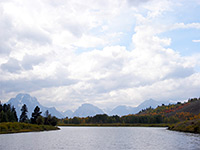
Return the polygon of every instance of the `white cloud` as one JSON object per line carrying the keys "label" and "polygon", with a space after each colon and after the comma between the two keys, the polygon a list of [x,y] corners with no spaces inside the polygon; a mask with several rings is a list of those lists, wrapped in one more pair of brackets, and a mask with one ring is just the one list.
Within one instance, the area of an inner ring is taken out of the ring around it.
{"label": "white cloud", "polygon": [[[146,0],[140,1],[136,0],[130,1],[95,1],[91,0],[85,1],[38,1],[20,1],[14,0],[1,3],[0,12],[0,81],[1,89],[0,93],[4,101],[19,92],[29,92],[38,98],[41,103],[49,106],[54,105],[58,108],[64,110],[68,108],[74,109],[82,103],[86,102],[98,105],[103,108],[124,104],[135,106],[145,99],[152,98],[159,100],[164,100],[190,97],[192,95],[196,96],[200,87],[199,78],[199,73],[195,73],[195,67],[199,65],[199,57],[183,57],[178,52],[171,48],[169,48],[172,41],[171,37],[161,37],[160,34],[175,29],[185,29],[192,28],[199,29],[199,23],[180,23],[168,21],[166,25],[162,15],[169,11],[173,11],[176,4],[172,5],[171,1]],[[124,40],[129,44],[120,44]],[[130,49],[130,44],[135,47]],[[184,90],[189,92],[184,95]],[[193,40],[193,42],[199,42],[199,40]],[[82,53],[77,51],[81,49]],[[124,37],[128,39],[121,39]]]}
{"label": "white cloud", "polygon": [[21,67],[18,60],[14,59],[15,58],[10,58],[7,62],[1,65],[1,69],[4,71],[7,71],[11,73],[19,73],[21,69]]}
{"label": "white cloud", "polygon": [[173,27],[171,28],[174,29],[187,29],[191,28],[200,29],[200,23],[191,23],[187,24],[183,23],[175,23]]}
{"label": "white cloud", "polygon": [[41,56],[36,56],[26,55],[23,57],[22,64],[23,68],[29,70],[29,69],[33,69],[33,66],[38,65],[42,62],[44,62],[45,61],[43,57]]}
{"label": "white cloud", "polygon": [[73,45],[84,48],[88,48],[104,45],[106,45],[107,42],[101,38],[93,36],[88,35],[84,35],[80,38],[81,39],[76,42],[75,41]]}
{"label": "white cloud", "polygon": [[192,40],[192,42],[198,43],[199,41],[200,43],[200,40]]}

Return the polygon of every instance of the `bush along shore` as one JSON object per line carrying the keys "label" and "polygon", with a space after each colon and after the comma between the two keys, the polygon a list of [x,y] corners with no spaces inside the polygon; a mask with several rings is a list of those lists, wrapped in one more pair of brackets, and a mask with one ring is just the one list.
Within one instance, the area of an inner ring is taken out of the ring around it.
{"label": "bush along shore", "polygon": [[5,123],[0,123],[0,134],[11,133],[29,132],[44,131],[54,130],[58,130],[59,128],[55,126],[45,125],[30,124],[28,123],[12,122],[3,122]]}
{"label": "bush along shore", "polygon": [[180,122],[173,125],[170,125],[168,129],[170,130],[177,131],[185,132],[196,133],[200,134],[200,119],[196,120],[193,120]]}

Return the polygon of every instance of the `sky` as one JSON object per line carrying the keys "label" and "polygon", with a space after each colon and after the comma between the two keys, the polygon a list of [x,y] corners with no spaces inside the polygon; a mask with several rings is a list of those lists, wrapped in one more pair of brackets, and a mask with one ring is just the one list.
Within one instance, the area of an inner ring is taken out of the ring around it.
{"label": "sky", "polygon": [[36,97],[41,104],[48,107],[55,106],[58,110],[63,111],[69,109],[73,110],[84,103],[90,103],[104,109],[114,108],[119,105],[123,105],[136,106],[142,102],[151,98],[160,101],[173,101],[184,100],[194,97],[199,97],[200,85],[200,1],[198,0],[129,0],[62,0],[19,0],[0,0],[0,101],[5,102],[19,93],[28,93],[32,96]]}

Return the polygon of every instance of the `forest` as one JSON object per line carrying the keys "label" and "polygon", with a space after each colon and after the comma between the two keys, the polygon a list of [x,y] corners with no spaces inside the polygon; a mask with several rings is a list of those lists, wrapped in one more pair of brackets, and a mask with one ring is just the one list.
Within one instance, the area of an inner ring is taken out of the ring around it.
{"label": "forest", "polygon": [[52,117],[50,113],[49,115],[48,109],[45,113],[45,116],[40,115],[43,113],[39,110],[41,109],[37,106],[35,108],[33,114],[32,112],[32,117],[29,119],[27,115],[28,109],[25,103],[21,109],[21,114],[18,121],[18,119],[17,114],[14,107],[9,104],[3,104],[3,106],[0,102],[0,123],[3,122],[19,122],[17,121],[24,123],[28,123],[42,125],[49,125],[56,126],[58,121],[58,119],[54,116]]}

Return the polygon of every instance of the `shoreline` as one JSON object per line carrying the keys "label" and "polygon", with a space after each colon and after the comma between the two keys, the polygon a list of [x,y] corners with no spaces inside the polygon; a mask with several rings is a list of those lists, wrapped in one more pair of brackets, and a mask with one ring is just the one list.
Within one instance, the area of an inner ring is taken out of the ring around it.
{"label": "shoreline", "polygon": [[200,134],[200,120],[196,121],[188,121],[180,122],[176,124],[123,124],[119,123],[111,124],[59,124],[56,126],[42,125],[33,124],[16,122],[10,122],[0,123],[0,134],[9,134],[16,133],[33,132],[37,132],[48,131],[59,130],[61,129],[57,126],[63,127],[166,127],[167,129],[168,130],[173,131],[177,131],[181,132],[190,133]]}
{"label": "shoreline", "polygon": [[88,127],[169,127],[169,124],[58,124],[58,126],[73,126],[71,127],[75,126],[80,127],[78,126],[83,127],[85,127],[83,126]]}
{"label": "shoreline", "polygon": [[37,132],[48,131],[59,130],[61,129],[56,126],[43,125],[31,124],[27,123],[13,122],[7,122],[3,123],[0,123],[0,134],[8,134],[17,133],[32,132]]}
{"label": "shoreline", "polygon": [[57,126],[64,127],[166,127],[167,130],[174,131],[189,133],[200,134],[200,128],[194,128],[197,126],[193,125],[188,127],[184,126],[181,127],[183,128],[177,128],[177,126],[179,127],[181,123],[182,125],[186,122],[180,122],[176,124],[60,124]]}
{"label": "shoreline", "polygon": [[188,120],[181,122],[179,122],[175,124],[169,126],[168,129],[168,130],[175,131],[190,133],[200,134],[200,119],[196,120],[189,120],[188,122]]}

